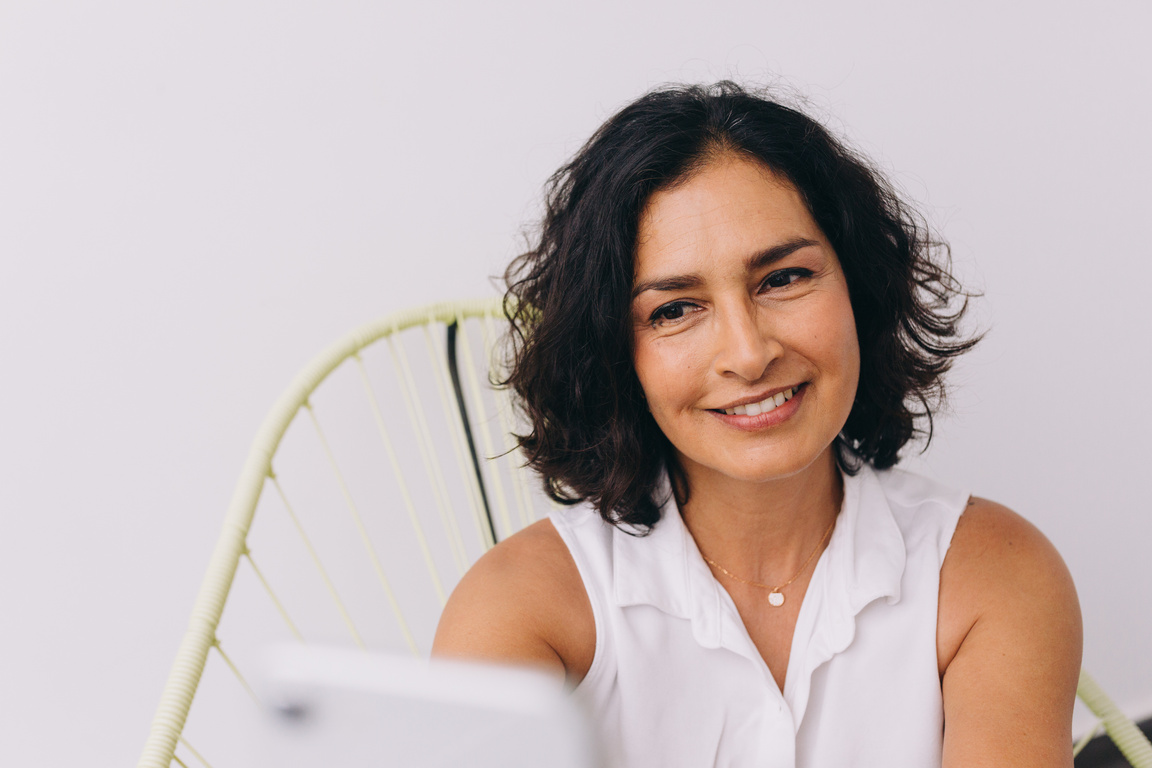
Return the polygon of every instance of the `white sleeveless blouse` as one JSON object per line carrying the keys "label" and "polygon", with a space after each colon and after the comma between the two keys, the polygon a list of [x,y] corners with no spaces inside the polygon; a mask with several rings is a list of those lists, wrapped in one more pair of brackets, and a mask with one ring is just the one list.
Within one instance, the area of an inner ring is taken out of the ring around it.
{"label": "white sleeveless blouse", "polygon": [[732,601],[706,565],[672,500],[649,536],[636,538],[608,525],[585,506],[552,512],[551,519],[571,552],[588,593],[595,617],[596,645],[592,666],[573,694],[592,713],[607,763],[615,768],[740,768],[841,768],[857,766],[924,768],[942,764],[943,711],[936,647],[939,572],[968,495],[900,470],[874,471],[866,466],[855,477],[844,477],[844,502],[834,533],[816,565],[797,620],[783,693],[754,646]]}

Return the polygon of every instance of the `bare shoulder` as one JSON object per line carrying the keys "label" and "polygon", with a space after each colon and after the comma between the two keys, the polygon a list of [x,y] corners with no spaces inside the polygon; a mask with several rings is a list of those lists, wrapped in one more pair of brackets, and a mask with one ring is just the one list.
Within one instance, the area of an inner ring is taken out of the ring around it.
{"label": "bare shoulder", "polygon": [[595,628],[591,605],[572,556],[550,520],[540,520],[498,544],[478,560],[459,582],[445,606],[435,637],[433,655],[448,656],[537,665],[566,676],[572,683],[584,678],[595,651]]}
{"label": "bare shoulder", "polygon": [[1016,603],[1027,602],[1036,611],[1075,615],[1078,626],[1079,608],[1072,579],[1060,555],[1043,534],[1027,520],[1003,505],[974,496],[960,518],[941,571],[940,606],[941,674],[975,623],[989,614],[1022,608]]}
{"label": "bare shoulder", "polygon": [[1071,577],[1058,552],[1040,531],[1018,514],[995,502],[973,497],[960,519],[941,571],[937,643],[946,719],[945,765],[1071,765],[1069,744],[1073,700],[1080,666],[1082,638],[1079,605]]}

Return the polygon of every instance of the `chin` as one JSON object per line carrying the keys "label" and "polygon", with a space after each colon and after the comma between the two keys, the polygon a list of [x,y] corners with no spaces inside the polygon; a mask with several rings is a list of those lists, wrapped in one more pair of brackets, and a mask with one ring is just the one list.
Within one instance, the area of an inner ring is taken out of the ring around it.
{"label": "chin", "polygon": [[819,451],[789,451],[785,456],[774,450],[773,455],[740,460],[700,462],[681,456],[681,464],[689,478],[700,473],[741,483],[768,483],[797,476],[831,458],[831,445]]}

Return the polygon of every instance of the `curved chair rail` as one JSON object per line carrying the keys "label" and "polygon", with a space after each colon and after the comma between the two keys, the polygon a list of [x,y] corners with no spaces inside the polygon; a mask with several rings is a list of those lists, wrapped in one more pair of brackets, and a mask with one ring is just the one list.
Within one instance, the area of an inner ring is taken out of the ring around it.
{"label": "curved chair rail", "polygon": [[[1077,691],[1077,695],[1100,720],[1100,724],[1126,760],[1135,768],[1152,768],[1152,744],[1132,721],[1116,705],[1088,673],[1081,670]],[[1095,730],[1086,737],[1088,738],[1095,734]],[[1086,741],[1077,746],[1082,747]]]}
{"label": "curved chair rail", "polygon": [[169,768],[182,732],[210,650],[217,643],[216,632],[240,559],[245,550],[245,541],[266,479],[272,476],[272,459],[287,429],[317,387],[342,363],[367,346],[387,335],[430,322],[453,323],[472,318],[498,316],[503,309],[500,298],[438,303],[391,314],[355,329],[320,353],[296,376],[271,409],[254,439],[230,502],[224,524],[194,604],[191,618],[165,686],[138,768]]}
{"label": "curved chair rail", "polygon": [[[454,324],[462,326],[465,320],[501,317],[503,304],[500,298],[439,303],[391,314],[360,327],[342,337],[310,361],[283,392],[265,418],[253,442],[230,501],[224,524],[200,587],[187,629],[162,693],[138,768],[170,768],[211,648],[218,647],[217,629],[241,558],[247,553],[247,537],[267,479],[276,479],[271,464],[285,434],[302,407],[310,408],[309,399],[320,384],[347,359],[357,357],[361,350],[384,337],[417,326],[440,323],[450,326],[450,344]],[[1077,695],[1101,721],[1074,749],[1078,752],[1101,727],[1135,768],[1152,768],[1152,745],[1086,672],[1081,672]],[[462,396],[458,390],[460,414],[465,432],[469,429]],[[484,495],[478,464],[475,469],[479,495]],[[489,515],[488,525],[494,536],[495,532]],[[450,358],[449,366],[454,368],[455,360]]]}

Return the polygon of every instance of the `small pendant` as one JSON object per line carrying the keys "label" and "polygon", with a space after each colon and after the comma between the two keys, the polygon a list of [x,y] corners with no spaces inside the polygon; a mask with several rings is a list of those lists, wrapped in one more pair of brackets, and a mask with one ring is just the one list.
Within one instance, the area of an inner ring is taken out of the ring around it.
{"label": "small pendant", "polygon": [[774,590],[768,594],[768,601],[771,606],[778,607],[782,605],[785,601],[784,595],[780,592]]}

